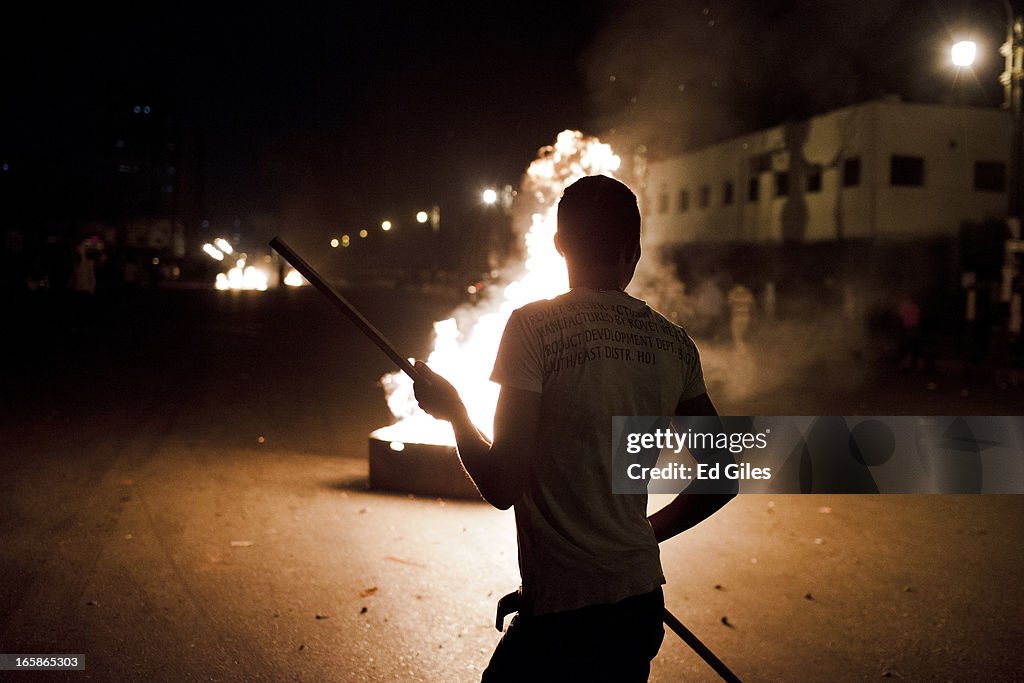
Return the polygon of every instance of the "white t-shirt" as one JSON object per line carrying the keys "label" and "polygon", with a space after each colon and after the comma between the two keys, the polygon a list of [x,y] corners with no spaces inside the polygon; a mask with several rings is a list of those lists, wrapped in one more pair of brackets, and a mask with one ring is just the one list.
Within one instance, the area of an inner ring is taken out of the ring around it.
{"label": "white t-shirt", "polygon": [[697,349],[684,330],[642,302],[622,292],[578,288],[555,298],[528,304],[511,314],[499,347],[491,381],[543,395],[537,445],[526,493],[515,506],[524,601],[532,614],[543,614],[614,602],[651,591],[664,582],[658,545],[646,516],[647,495],[612,494],[612,416],[672,415],[678,403],[706,392]]}

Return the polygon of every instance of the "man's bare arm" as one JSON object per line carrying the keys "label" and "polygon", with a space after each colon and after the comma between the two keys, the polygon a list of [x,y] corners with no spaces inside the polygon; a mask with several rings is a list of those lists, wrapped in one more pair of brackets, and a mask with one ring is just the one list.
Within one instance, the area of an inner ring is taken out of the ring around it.
{"label": "man's bare arm", "polygon": [[[692,492],[679,493],[672,502],[649,517],[656,538],[659,543],[695,526],[712,515],[724,506],[736,494],[704,494]],[[681,416],[718,416],[717,411],[707,392],[686,401],[679,401],[674,414]]]}
{"label": "man's bare arm", "polygon": [[496,406],[493,443],[486,438],[472,422],[462,400],[448,382],[421,363],[417,363],[417,369],[431,381],[431,386],[417,384],[417,396],[423,409],[434,417],[450,421],[454,430],[459,456],[463,466],[486,501],[500,509],[510,508],[526,491],[530,460],[535,448],[541,401],[541,394],[503,386]]}

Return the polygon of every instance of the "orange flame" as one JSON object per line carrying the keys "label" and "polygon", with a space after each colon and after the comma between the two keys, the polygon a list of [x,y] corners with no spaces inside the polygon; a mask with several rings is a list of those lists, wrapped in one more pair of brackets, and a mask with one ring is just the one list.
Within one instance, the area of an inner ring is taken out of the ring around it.
{"label": "orange flame", "polygon": [[[426,362],[436,371],[450,380],[459,391],[475,424],[490,435],[499,387],[488,380],[502,332],[512,311],[530,302],[559,295],[568,289],[568,280],[564,261],[554,248],[557,202],[566,186],[584,176],[601,174],[612,176],[622,163],[608,145],[577,131],[566,130],[558,134],[554,145],[544,147],[526,171],[520,196],[536,204],[524,238],[526,261],[504,271],[503,278],[508,283],[500,297],[455,310],[452,318],[434,323],[435,345]],[[396,372],[381,377],[388,405],[398,422],[374,432],[371,437],[386,441],[454,445],[454,436],[448,423],[435,420],[419,409],[414,396],[412,382],[404,373]]]}

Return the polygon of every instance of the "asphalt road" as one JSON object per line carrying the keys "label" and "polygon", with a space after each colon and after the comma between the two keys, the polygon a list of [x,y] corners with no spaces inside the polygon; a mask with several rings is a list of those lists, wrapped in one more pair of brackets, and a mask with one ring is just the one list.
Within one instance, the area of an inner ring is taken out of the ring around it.
{"label": "asphalt road", "polygon": [[[481,504],[367,491],[366,437],[389,418],[377,381],[389,361],[310,289],[259,294],[200,291],[141,292],[91,316],[49,305],[12,317],[11,343],[2,363],[0,438],[0,653],[86,655],[85,672],[0,674],[13,680],[182,681],[476,681],[499,635],[493,628],[493,601],[518,583],[513,516]],[[1024,537],[1024,500],[1017,496],[745,496],[700,527],[663,545],[668,606],[745,680],[1018,680],[1024,675],[1020,538]],[[1021,414],[1021,390],[986,381],[876,373],[855,339],[806,341],[806,330],[787,330],[752,347],[753,358],[740,359],[711,344],[704,349],[706,371],[721,411],[736,414]],[[450,311],[452,302],[404,290],[351,291],[350,296],[406,354],[422,356],[428,349],[430,324]],[[653,681],[715,680],[714,674],[670,633],[653,667]]]}

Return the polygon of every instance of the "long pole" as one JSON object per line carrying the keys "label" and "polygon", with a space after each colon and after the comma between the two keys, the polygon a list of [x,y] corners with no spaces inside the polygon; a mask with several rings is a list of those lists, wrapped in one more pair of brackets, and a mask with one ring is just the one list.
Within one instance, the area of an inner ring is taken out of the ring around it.
{"label": "long pole", "polygon": [[[1010,110],[1012,123],[1008,192],[1008,219],[1018,222],[1016,228],[1018,232],[1021,218],[1021,197],[1022,169],[1021,148],[1024,141],[1022,115],[1022,71],[1024,71],[1024,28],[1021,17],[1016,14],[1009,0],[1003,0],[1003,5],[1006,16],[1006,41],[1000,50],[1005,56],[1005,68],[999,79],[1004,87],[1004,98],[1003,107]],[[1016,238],[1020,237],[1019,233],[1012,235]]]}
{"label": "long pole", "polygon": [[664,622],[692,649],[725,681],[729,683],[741,683],[741,681],[707,646],[666,608],[663,615]]}
{"label": "long pole", "polygon": [[270,246],[289,262],[301,275],[330,300],[405,373],[416,382],[420,380],[419,373],[407,359],[396,351],[394,347],[375,326],[371,323],[309,264],[277,236],[270,241]]}

